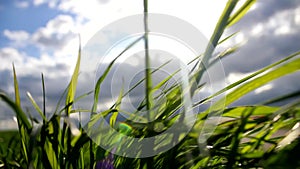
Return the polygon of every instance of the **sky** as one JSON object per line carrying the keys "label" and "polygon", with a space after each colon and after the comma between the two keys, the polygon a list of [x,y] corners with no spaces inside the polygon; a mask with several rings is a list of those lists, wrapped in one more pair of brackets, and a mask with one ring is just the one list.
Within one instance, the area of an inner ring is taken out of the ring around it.
{"label": "sky", "polygon": [[[53,111],[58,99],[69,81],[75,65],[79,44],[78,35],[80,35],[82,46],[86,45],[95,33],[111,23],[125,17],[143,13],[143,5],[141,0],[91,0],[87,1],[79,0],[34,0],[30,1],[18,0],[0,0],[0,89],[13,97],[14,89],[13,90],[12,62],[15,65],[20,87],[21,97],[23,107],[33,110],[25,92],[30,92],[40,106],[42,102],[41,73],[45,76],[47,103],[47,111],[50,115]],[[300,30],[300,0],[258,0],[258,2],[242,20],[224,33],[228,35],[234,32],[239,32],[236,36],[220,47],[220,51],[237,43],[244,44],[237,52],[222,60],[226,84],[230,84],[243,77],[290,54],[299,50]],[[149,12],[170,15],[188,22],[209,38],[217,21],[226,3],[225,0],[206,1],[192,0],[187,1],[179,0],[150,0],[149,5]],[[269,98],[295,91],[300,89],[299,78],[299,72],[273,82],[256,90],[233,105],[258,103]],[[9,128],[15,124],[13,120],[14,115],[3,102],[0,102],[1,109],[0,116],[0,128]],[[109,99],[105,99],[110,94],[102,92],[105,102],[109,103]],[[106,39],[116,38],[112,35],[106,34]],[[108,82],[104,88],[108,88],[111,83]]]}

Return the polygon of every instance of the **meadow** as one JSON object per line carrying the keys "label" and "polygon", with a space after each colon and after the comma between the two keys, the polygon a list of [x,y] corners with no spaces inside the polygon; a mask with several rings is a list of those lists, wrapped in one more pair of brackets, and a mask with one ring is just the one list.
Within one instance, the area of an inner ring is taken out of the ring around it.
{"label": "meadow", "polygon": [[[195,123],[185,137],[180,137],[188,127],[184,122],[185,112],[183,95],[185,90],[179,82],[167,88],[163,88],[174,75],[169,76],[154,86],[151,77],[156,71],[149,69],[150,65],[148,49],[147,0],[144,0],[144,35],[139,39],[145,43],[145,76],[139,80],[145,84],[145,96],[136,111],[146,111],[151,115],[156,110],[153,122],[146,123],[139,123],[131,119],[119,120],[121,110],[122,99],[129,92],[120,90],[118,98],[112,107],[103,111],[99,111],[101,85],[111,70],[115,62],[122,54],[116,57],[105,69],[102,74],[97,80],[93,91],[76,97],[77,82],[80,75],[81,47],[79,47],[77,62],[69,84],[59,100],[57,108],[50,118],[46,118],[45,86],[43,74],[41,84],[43,91],[43,105],[39,106],[29,93],[28,98],[40,116],[40,122],[26,112],[21,105],[17,72],[13,65],[15,97],[11,98],[4,92],[0,92],[0,99],[8,105],[16,114],[18,126],[18,131],[0,131],[0,168],[104,168],[110,169],[115,168],[160,168],[165,169],[182,168],[229,168],[300,168],[300,162],[298,158],[300,154],[300,107],[299,92],[291,93],[275,98],[271,98],[262,104],[232,107],[230,105],[252,91],[279,78],[298,72],[300,68],[300,52],[294,53],[255,72],[196,102],[191,106],[196,107],[217,100],[205,110],[197,113]],[[235,33],[227,37],[222,36],[225,30],[229,28],[241,19],[255,2],[255,0],[247,0],[236,10],[237,0],[229,0],[223,12],[210,39],[210,43],[203,54],[194,60],[197,66],[190,72],[188,77],[190,84],[197,84],[188,87],[188,91],[192,96],[206,85],[199,83],[203,77],[207,68],[214,65],[217,61],[230,56],[239,46],[234,46],[218,54],[215,53],[214,48],[231,38],[235,36]],[[155,151],[159,152],[167,146],[181,140],[168,151],[143,158],[132,158],[120,150],[112,148],[110,151],[99,146],[95,143],[95,139],[113,145],[118,144],[133,147],[137,150],[136,154],[143,154],[144,149],[139,144],[124,140],[119,135],[111,135],[100,122],[103,118],[107,119],[109,125],[124,136],[143,139],[160,134],[176,123],[180,123],[180,127],[175,128],[172,135],[157,142],[149,143]],[[75,132],[70,116],[78,112],[91,114],[87,125],[78,127]],[[74,105],[88,95],[93,95],[93,106],[88,110],[76,109]],[[218,124],[210,130],[208,121],[214,117],[222,117]],[[153,95],[157,89],[162,90],[166,98],[163,102]],[[209,129],[210,134],[207,138],[203,136],[204,129]],[[104,129],[93,133],[87,132],[99,127]],[[140,82],[132,86],[133,89],[140,85]],[[125,48],[123,53],[130,48],[133,44]],[[281,106],[276,106],[276,103],[285,103]],[[133,115],[133,118],[144,118]],[[97,135],[93,138],[89,137],[93,134]],[[159,103],[155,108],[153,103]]]}

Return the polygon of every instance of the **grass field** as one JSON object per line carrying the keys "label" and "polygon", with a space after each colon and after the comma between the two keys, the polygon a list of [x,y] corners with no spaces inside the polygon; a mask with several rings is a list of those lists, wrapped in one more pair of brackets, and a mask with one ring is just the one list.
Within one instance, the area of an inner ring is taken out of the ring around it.
{"label": "grass field", "polygon": [[[57,106],[51,117],[46,118],[45,102],[46,102],[44,78],[42,74],[43,98],[43,107],[40,107],[29,93],[28,98],[42,120],[36,122],[22,109],[17,74],[13,65],[14,98],[9,97],[5,92],[0,92],[0,99],[8,105],[14,112],[18,120],[18,131],[0,131],[0,168],[49,168],[60,169],[91,168],[121,169],[125,168],[160,169],[189,168],[193,169],[206,168],[300,168],[300,121],[300,107],[299,92],[286,94],[278,98],[272,98],[264,104],[230,107],[231,104],[260,87],[284,76],[300,71],[300,52],[293,53],[237,81],[193,104],[192,108],[207,103],[213,102],[209,108],[204,110],[199,110],[194,118],[195,123],[187,134],[188,123],[184,123],[186,110],[184,106],[184,90],[193,94],[207,84],[200,84],[200,80],[205,73],[204,64],[210,66],[232,53],[236,50],[231,48],[218,55],[214,55],[214,49],[209,45],[203,54],[194,60],[200,63],[188,75],[188,82],[197,85],[186,88],[178,82],[168,88],[162,88],[172,78],[171,74],[155,86],[152,86],[151,79],[153,72],[149,68],[149,55],[147,45],[148,41],[147,14],[147,0],[144,0],[144,21],[145,31],[143,36],[138,39],[145,42],[145,57],[146,67],[145,76],[141,79],[145,84],[145,97],[141,100],[136,112],[146,112],[155,119],[148,123],[142,123],[129,119],[119,122],[118,120],[122,111],[121,105],[126,92],[121,90],[112,107],[99,111],[101,85],[117,59],[135,43],[129,45],[106,67],[102,74],[97,80],[92,92],[76,97],[77,82],[80,75],[81,47],[79,49],[76,65],[70,81]],[[215,47],[233,36],[221,38],[224,31],[244,16],[255,0],[247,0],[236,10],[237,0],[229,0],[220,17],[210,41]],[[79,113],[91,113],[86,126],[79,126],[74,133],[74,125],[70,119],[72,114]],[[180,125],[173,129],[173,133],[169,135],[148,143],[149,147],[143,147],[139,143],[146,139],[160,134],[173,126],[177,121]],[[93,106],[86,110],[73,108],[74,103],[79,102],[87,95],[93,95]],[[165,93],[165,98],[162,102],[152,95],[159,89]],[[159,153],[143,158],[139,155],[152,150]],[[128,152],[122,152],[125,148],[135,152],[136,158],[130,157]],[[104,149],[95,143],[109,144],[111,149]],[[142,120],[146,118],[136,115],[133,111],[128,113],[134,117]],[[218,123],[212,121],[213,117],[222,117],[223,120]],[[171,144],[172,148],[165,152],[158,151]],[[114,128],[120,135],[111,134],[109,128]],[[273,106],[276,103],[289,100],[282,106]],[[101,119],[107,119],[109,124],[103,125]],[[160,103],[155,110],[153,103]],[[134,142],[127,138],[139,138]],[[181,136],[187,133],[184,138]],[[292,95],[294,99],[290,101]],[[135,84],[133,88],[139,85]]]}

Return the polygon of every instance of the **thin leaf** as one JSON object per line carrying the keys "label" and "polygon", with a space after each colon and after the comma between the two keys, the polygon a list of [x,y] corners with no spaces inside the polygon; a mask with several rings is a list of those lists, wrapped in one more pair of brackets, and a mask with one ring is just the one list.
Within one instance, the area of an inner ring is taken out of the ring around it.
{"label": "thin leaf", "polygon": [[246,94],[261,86],[268,83],[269,82],[296,71],[300,70],[300,58],[299,58],[287,63],[282,65],[275,68],[269,72],[246,83],[236,89],[218,101],[212,106],[212,110],[219,110],[224,106],[226,106],[232,103],[240,98]]}
{"label": "thin leaf", "polygon": [[32,96],[28,91],[27,94],[27,95],[32,104],[38,113],[39,113],[43,120],[44,121],[46,122],[47,120],[42,111],[35,101]]}
{"label": "thin leaf", "polygon": [[199,70],[196,75],[195,78],[196,83],[199,83],[205,70],[205,66],[209,65],[208,63],[214,51],[214,50],[218,43],[220,39],[220,38],[224,31],[227,25],[228,20],[238,1],[239,0],[229,0],[226,5],[226,6],[221,15],[214,30],[213,34],[210,39],[209,42],[210,42],[206,48],[205,52],[204,53],[202,61],[201,59],[201,63],[199,66]]}
{"label": "thin leaf", "polygon": [[228,26],[231,26],[238,22],[243,16],[244,18],[244,16],[255,2],[257,1],[255,0],[247,0],[239,10],[232,16],[230,18],[228,22]]}
{"label": "thin leaf", "polygon": [[18,119],[20,119],[20,120],[27,130],[29,132],[31,131],[32,127],[32,126],[28,119],[26,115],[18,105],[14,102],[7,96],[3,93],[0,93],[0,98],[5,102],[13,109],[16,114]]}
{"label": "thin leaf", "polygon": [[282,96],[268,100],[262,103],[263,104],[267,104],[265,105],[272,104],[280,102],[291,99],[297,97],[299,97],[300,95],[300,89],[299,91],[291,92],[293,93],[286,94]]}
{"label": "thin leaf", "polygon": [[[43,100],[43,114],[45,118],[46,116],[46,95],[45,84],[44,77],[43,73],[41,74],[42,80],[42,86]],[[43,121],[44,125],[46,121]]]}
{"label": "thin leaf", "polygon": [[[81,54],[81,44],[79,44],[79,48],[77,62],[72,76],[68,91],[66,98],[66,105],[68,105],[72,103],[73,103],[76,92],[76,90],[78,78],[80,66]],[[70,105],[67,110],[67,115],[69,115],[69,113],[71,110],[72,106]]]}
{"label": "thin leaf", "polygon": [[21,103],[20,98],[19,90],[17,78],[14,63],[13,65],[13,69],[14,83],[15,97],[15,102],[17,106],[21,107]]}
{"label": "thin leaf", "polygon": [[252,110],[252,115],[257,116],[265,116],[269,115],[273,113],[279,109],[278,107],[260,106],[241,106],[237,107],[229,108],[225,110],[224,111],[222,115],[223,117],[240,118],[242,116],[242,112],[247,111],[247,109]]}
{"label": "thin leaf", "polygon": [[97,107],[98,99],[100,91],[100,87],[102,83],[110,71],[113,65],[117,59],[121,56],[129,49],[142,39],[144,38],[142,37],[140,37],[134,41],[123,50],[114,60],[110,62],[110,63],[102,75],[97,81],[97,82],[95,86],[94,95],[94,100],[92,109],[92,113],[95,113],[97,111]]}
{"label": "thin leaf", "polygon": [[121,104],[123,92],[123,84],[117,100],[115,104],[116,105],[115,108],[117,111],[112,113],[111,117],[110,118],[110,124],[113,128],[115,125],[115,123],[117,119],[119,111],[120,111]]}
{"label": "thin leaf", "polygon": [[217,96],[239,85],[240,85],[245,82],[261,74],[262,74],[267,71],[281,64],[290,60],[299,55],[300,55],[300,51],[299,51],[281,60],[263,68],[248,76],[239,80],[238,81],[233,83],[217,92],[206,98],[202,100],[197,103],[194,104],[194,106],[208,102],[208,101]]}
{"label": "thin leaf", "polygon": [[240,32],[236,32],[234,33],[233,33],[230,35],[219,41],[218,44],[221,44],[230,39],[239,33]]}

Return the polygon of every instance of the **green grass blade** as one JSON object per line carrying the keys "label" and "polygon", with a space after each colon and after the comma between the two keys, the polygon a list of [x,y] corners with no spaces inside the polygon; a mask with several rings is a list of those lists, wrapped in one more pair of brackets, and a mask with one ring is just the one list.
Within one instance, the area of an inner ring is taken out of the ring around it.
{"label": "green grass blade", "polygon": [[[64,106],[59,112],[60,115],[63,111],[64,111],[71,105],[79,101],[84,98],[93,93],[91,90],[90,92],[84,93],[84,94],[79,96],[75,98],[73,102],[69,104]],[[71,114],[79,111],[76,110],[72,110],[69,112]],[[55,111],[56,112],[58,112],[58,106]],[[85,108],[84,110],[83,108],[83,112],[86,112]],[[90,110],[89,111],[90,113]]]}
{"label": "green grass blade", "polygon": [[226,5],[226,6],[221,15],[214,30],[213,34],[210,39],[209,42],[210,42],[207,47],[204,53],[203,58],[201,61],[201,63],[199,66],[199,70],[200,70],[195,77],[196,83],[199,83],[205,70],[205,66],[207,66],[210,59],[214,51],[214,50],[218,43],[226,27],[231,14],[233,11],[238,1],[239,0],[229,0]]}
{"label": "green grass blade", "polygon": [[[43,114],[45,118],[46,116],[46,95],[45,84],[44,77],[43,73],[41,74],[42,80],[42,86],[43,100]],[[46,121],[43,121],[44,125]]]}
{"label": "green grass blade", "polygon": [[27,147],[28,135],[31,131],[32,130],[32,126],[28,119],[26,115],[22,110],[21,107],[21,103],[19,89],[18,82],[16,74],[16,72],[14,64],[13,65],[13,74],[14,82],[15,98],[15,102],[14,102],[4,95],[0,96],[14,111],[16,113],[19,131],[19,133],[21,137],[21,145],[24,155],[26,163],[29,160]]}
{"label": "green grass blade", "polygon": [[[54,113],[57,113],[64,98],[64,97],[68,90],[68,87],[66,87],[58,100],[57,105],[56,103],[56,107]],[[61,111],[58,113],[60,114],[63,112]],[[70,86],[70,83],[67,85]],[[62,109],[65,110],[66,110],[66,108]]]}
{"label": "green grass blade", "polygon": [[60,167],[58,163],[58,161],[54,150],[53,149],[52,143],[51,143],[49,139],[46,139],[44,147],[46,153],[50,164],[52,169],[59,169]]}
{"label": "green grass blade", "polygon": [[290,62],[277,67],[265,74],[244,84],[228,94],[228,95],[224,97],[218,101],[212,106],[213,110],[219,110],[224,106],[223,103],[226,106],[232,103],[240,98],[246,94],[261,86],[265,85],[265,84],[288,74],[290,74],[299,70],[300,70],[300,58],[298,58]]}
{"label": "green grass blade", "polygon": [[[138,86],[144,81],[145,81],[145,78],[144,78],[139,81],[134,85],[125,93],[124,93],[122,97],[125,97],[127,95]],[[168,60],[168,61],[164,63],[157,68],[152,71],[151,74],[153,74],[158,71],[165,66],[171,62],[173,60]]]}
{"label": "green grass blade", "polygon": [[287,94],[286,94],[282,96],[268,100],[262,103],[263,104],[267,104],[265,105],[272,104],[280,102],[294,98],[299,97],[300,95],[300,90],[294,92]]}
{"label": "green grass blade", "polygon": [[44,114],[33,98],[31,94],[28,92],[27,91],[27,95],[32,104],[38,113],[39,113],[43,120],[44,121],[46,122],[47,120]]}
{"label": "green grass blade", "polygon": [[110,118],[110,124],[113,128],[115,125],[115,123],[117,119],[119,111],[120,111],[122,99],[123,91],[124,87],[123,89],[123,84],[117,100],[115,104],[116,105],[115,108],[117,111],[112,113],[111,117]]}
{"label": "green grass blade", "polygon": [[17,104],[18,103],[13,102],[10,98],[3,93],[0,93],[0,98],[12,108],[16,114],[17,118],[20,119],[20,120],[27,130],[29,132],[31,131],[32,127],[32,126],[28,119],[26,115],[22,110]]}
{"label": "green grass blade", "polygon": [[202,100],[197,103],[194,104],[194,106],[208,102],[208,101],[217,96],[239,85],[240,85],[245,82],[261,74],[262,74],[267,71],[281,64],[290,60],[299,55],[300,55],[300,51],[299,51],[281,60],[263,68],[248,76],[239,80],[238,81],[233,83],[210,96]]}
{"label": "green grass blade", "polygon": [[240,45],[236,45],[231,47],[230,47],[226,49],[220,53],[215,57],[217,57],[216,59],[212,61],[213,62],[209,64],[212,65],[216,62],[219,61],[219,58],[224,58],[224,57],[229,55],[237,51],[240,47]]}
{"label": "green grass blade", "polygon": [[94,96],[94,100],[92,109],[92,113],[96,113],[97,109],[98,97],[99,97],[100,89],[101,89],[100,87],[102,83],[110,71],[113,65],[117,59],[121,56],[129,49],[142,39],[144,38],[142,37],[140,37],[134,41],[123,50],[114,60],[110,62],[110,63],[104,72],[97,81],[96,86],[95,84]]}
{"label": "green grass blade", "polygon": [[143,2],[144,8],[144,41],[145,59],[145,77],[146,77],[145,81],[146,85],[145,86],[146,104],[146,108],[148,112],[147,117],[148,115],[149,120],[152,119],[151,116],[151,111],[154,104],[154,102],[152,96],[152,84],[151,67],[149,51],[149,40],[148,36],[149,32],[148,23],[148,0],[144,0],[144,4]]}
{"label": "green grass blade", "polygon": [[240,32],[236,32],[234,33],[233,33],[223,39],[218,42],[218,44],[221,44],[230,39],[239,33]]}
{"label": "green grass blade", "polygon": [[19,90],[17,78],[14,63],[13,65],[13,71],[14,83],[15,97],[15,102],[17,106],[21,107],[21,103],[20,98]]}
{"label": "green grass blade", "polygon": [[237,107],[229,108],[225,110],[224,111],[222,115],[223,117],[240,118],[242,116],[242,112],[252,110],[252,115],[257,116],[266,116],[272,114],[278,110],[279,110],[279,107],[260,106],[259,106],[241,106]]}
{"label": "green grass blade", "polygon": [[108,109],[110,110],[106,110],[102,112],[92,116],[89,122],[88,121],[88,126],[92,126],[98,122],[99,120],[100,119],[107,116],[108,114],[119,111],[115,109]]}
{"label": "green grass blade", "polygon": [[233,16],[231,16],[228,22],[228,26],[231,26],[238,22],[248,11],[251,7],[256,1],[257,0],[247,0]]}
{"label": "green grass blade", "polygon": [[[66,105],[72,104],[73,103],[76,92],[76,90],[78,78],[80,66],[81,54],[81,44],[79,44],[79,48],[77,62],[72,76],[68,91],[66,98]],[[65,114],[69,115],[69,113],[71,110],[72,106],[70,105],[67,110],[67,113]]]}

